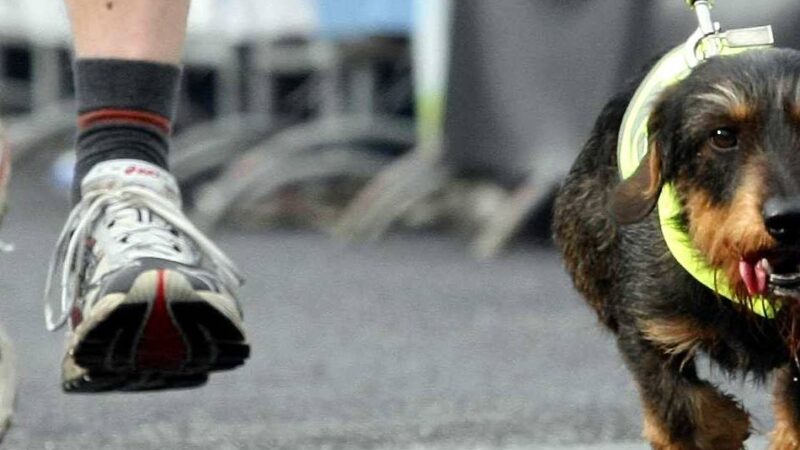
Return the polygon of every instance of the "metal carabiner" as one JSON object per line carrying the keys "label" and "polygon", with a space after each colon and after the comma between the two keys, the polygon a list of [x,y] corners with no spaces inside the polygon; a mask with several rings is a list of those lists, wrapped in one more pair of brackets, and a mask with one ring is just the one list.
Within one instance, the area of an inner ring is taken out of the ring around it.
{"label": "metal carabiner", "polygon": [[710,57],[719,55],[721,51],[721,46],[719,40],[713,37],[719,33],[721,28],[719,23],[713,21],[711,14],[712,2],[708,0],[686,0],[687,4],[694,10],[698,23],[698,29],[691,35],[686,44],[687,50],[687,63],[692,67],[696,66],[700,61]]}
{"label": "metal carabiner", "polygon": [[695,12],[698,22],[700,31],[701,30],[705,36],[716,33],[718,30],[718,25],[712,19],[711,14],[711,10],[713,6],[713,2],[709,0],[687,0],[690,6]]}

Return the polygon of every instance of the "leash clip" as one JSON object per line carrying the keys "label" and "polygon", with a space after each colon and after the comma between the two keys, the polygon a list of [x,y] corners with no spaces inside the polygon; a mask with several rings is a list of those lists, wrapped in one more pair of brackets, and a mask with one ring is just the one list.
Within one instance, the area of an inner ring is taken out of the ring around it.
{"label": "leash clip", "polygon": [[774,40],[771,25],[729,30],[722,33],[720,23],[713,21],[711,14],[712,2],[707,0],[686,1],[694,11],[698,22],[698,28],[689,38],[685,45],[686,52],[685,56],[687,65],[692,69],[703,61],[711,57],[726,53],[733,53],[750,48],[770,46],[774,44]]}
{"label": "leash clip", "polygon": [[697,0],[690,5],[695,12],[699,25],[699,30],[706,36],[716,33],[719,29],[719,23],[717,23],[712,20],[711,13],[712,4],[707,0]]}

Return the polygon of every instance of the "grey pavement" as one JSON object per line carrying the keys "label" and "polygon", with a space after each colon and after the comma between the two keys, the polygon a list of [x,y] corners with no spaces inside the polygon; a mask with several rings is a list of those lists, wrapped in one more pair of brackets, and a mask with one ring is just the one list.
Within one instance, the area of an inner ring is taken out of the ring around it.
{"label": "grey pavement", "polygon": [[[56,234],[67,211],[64,201],[46,188],[44,171],[30,165],[17,168],[12,187],[12,208],[0,237],[16,243],[16,253],[0,256],[0,317],[16,343],[21,375],[17,414],[2,449],[388,449],[419,450],[470,449],[630,450],[647,448],[639,438],[639,409],[636,392],[608,334],[602,331],[570,286],[553,249],[520,247],[494,261],[482,262],[471,259],[461,238],[434,234],[395,235],[375,244],[347,245],[318,234],[296,231],[249,232],[222,231],[217,242],[241,263],[250,280],[241,292],[254,353],[249,363],[239,370],[214,376],[207,387],[190,391],[150,394],[65,395],[58,386],[63,333],[48,334],[43,327],[41,294],[47,263]],[[745,398],[763,432],[769,428],[769,393],[733,381],[730,388]],[[756,440],[751,448],[763,448],[764,440]]]}

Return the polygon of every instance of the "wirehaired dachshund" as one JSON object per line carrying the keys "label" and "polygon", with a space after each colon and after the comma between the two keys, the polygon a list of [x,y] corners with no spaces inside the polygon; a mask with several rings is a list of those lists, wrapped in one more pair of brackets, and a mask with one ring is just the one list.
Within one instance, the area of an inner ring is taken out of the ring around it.
{"label": "wirehaired dachshund", "polygon": [[[771,434],[771,449],[800,449],[800,293],[792,289],[776,289],[771,280],[800,279],[800,52],[784,49],[765,49],[711,58],[697,67],[683,80],[663,90],[653,107],[647,126],[649,141],[647,153],[634,174],[622,181],[617,164],[617,143],[622,119],[634,90],[619,94],[606,105],[557,196],[554,217],[555,238],[576,287],[597,314],[602,324],[616,336],[618,348],[638,387],[644,411],[643,433],[654,449],[740,450],[751,431],[751,420],[741,403],[698,375],[694,358],[702,352],[727,374],[749,374],[761,382],[774,376],[776,425]],[[728,280],[732,301],[698,281],[672,256],[661,229],[657,200],[669,182],[678,200],[680,212],[668,219],[684,232],[714,274]],[[749,307],[757,297],[773,307],[774,314],[758,315]]]}

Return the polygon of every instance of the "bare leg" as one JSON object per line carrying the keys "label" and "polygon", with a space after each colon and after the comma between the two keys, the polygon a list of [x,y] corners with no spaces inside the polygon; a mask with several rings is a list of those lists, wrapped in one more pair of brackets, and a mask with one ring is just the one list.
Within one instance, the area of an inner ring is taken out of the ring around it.
{"label": "bare leg", "polygon": [[73,31],[76,55],[80,58],[111,58],[143,60],[176,64],[180,59],[185,38],[187,16],[190,0],[66,0]]}
{"label": "bare leg", "polygon": [[80,199],[80,183],[83,178],[97,163],[112,159],[139,159],[167,169],[168,162],[169,138],[177,104],[180,81],[180,61],[184,45],[190,0],[65,0],[72,25],[76,60],[74,70],[78,111],[77,160],[73,188],[73,201]]}

